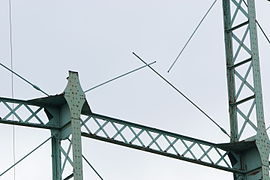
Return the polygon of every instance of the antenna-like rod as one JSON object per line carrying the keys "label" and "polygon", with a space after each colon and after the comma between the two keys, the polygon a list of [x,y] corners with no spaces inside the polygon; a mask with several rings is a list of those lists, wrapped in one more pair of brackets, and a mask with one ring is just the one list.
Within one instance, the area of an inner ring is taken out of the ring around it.
{"label": "antenna-like rod", "polygon": [[48,94],[41,89],[37,86],[32,83],[20,75],[9,68],[1,63],[0,64],[0,65],[9,71],[14,74],[21,79],[32,86],[33,88],[41,92],[47,96],[49,96],[49,94]]}
{"label": "antenna-like rod", "polygon": [[104,82],[89,89],[83,92],[85,93],[90,91],[101,86],[113,81],[125,76],[135,72],[139,70],[149,66],[157,62],[155,61],[150,63],[135,69],[123,74],[109,80]]}
{"label": "antenna-like rod", "polygon": [[[229,137],[231,136],[226,132],[226,130],[224,129],[212,118],[203,110],[194,102],[182,92],[177,88],[170,82],[164,77],[153,68],[150,65],[149,68],[163,80],[175,90],[189,102],[197,109],[203,114],[211,121],[225,134]],[[132,52],[135,57],[136,57],[145,64],[147,64],[143,59],[134,52]]]}

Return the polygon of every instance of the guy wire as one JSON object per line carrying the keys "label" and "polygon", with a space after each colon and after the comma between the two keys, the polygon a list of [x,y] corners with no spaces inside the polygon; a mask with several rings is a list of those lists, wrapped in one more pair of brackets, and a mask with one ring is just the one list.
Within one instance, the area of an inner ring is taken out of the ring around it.
{"label": "guy wire", "polygon": [[[13,32],[12,15],[12,0],[10,0],[8,1],[9,9],[9,36],[10,54],[10,66],[12,71],[13,71]],[[13,125],[12,128],[12,144],[13,148],[12,152],[13,156],[13,164],[15,164],[16,160],[16,154],[15,156],[16,150],[16,138],[15,140],[16,132],[15,125]],[[14,99],[14,77],[13,73],[11,73],[11,91],[12,99]],[[13,170],[13,179],[15,180],[16,178],[16,169],[14,165]],[[14,113],[12,116],[12,120],[14,121]],[[14,109],[14,104],[12,104],[12,109]]]}

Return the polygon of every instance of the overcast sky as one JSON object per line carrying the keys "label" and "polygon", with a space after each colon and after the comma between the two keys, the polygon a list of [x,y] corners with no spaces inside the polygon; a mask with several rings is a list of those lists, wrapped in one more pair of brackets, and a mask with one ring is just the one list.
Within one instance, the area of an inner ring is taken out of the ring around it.
{"label": "overcast sky", "polygon": [[[13,10],[14,70],[25,77],[51,95],[62,93],[67,83],[68,70],[78,71],[83,89],[89,88],[142,65],[144,65],[132,55],[133,50],[148,62],[157,61],[154,67],[190,97],[211,116],[225,129],[229,132],[228,109],[222,10],[221,1],[217,3],[191,42],[170,74],[165,73],[193,30],[211,4],[212,0],[195,1],[173,0],[113,0],[109,1],[87,0],[12,0]],[[204,140],[216,143],[230,142],[228,138],[212,123],[148,69],[144,69],[138,72],[87,93],[87,99],[93,112],[102,114]],[[172,180],[187,179],[232,179],[232,174],[218,170],[135,150],[90,139],[83,139],[83,152],[88,159],[106,180],[161,180],[168,179]],[[50,143],[48,143],[16,167],[17,180],[34,179],[46,180],[51,179],[51,156]],[[46,130],[16,127],[16,159],[20,158],[49,136],[50,132]],[[270,91],[269,72],[270,46],[259,31],[259,42],[266,122],[269,126]],[[0,60],[3,64],[10,65],[9,33],[8,18],[8,0],[0,0]],[[0,173],[12,164],[12,126],[0,125]],[[15,78],[14,85],[16,99],[31,99],[44,96],[20,80]],[[270,35],[269,17],[270,5],[267,0],[256,0],[258,20],[264,28],[267,34]],[[5,97],[11,97],[11,74],[1,67],[0,72],[1,85],[0,96]],[[85,180],[99,179],[88,166],[84,165]],[[13,170],[0,179],[11,180],[13,176]]]}

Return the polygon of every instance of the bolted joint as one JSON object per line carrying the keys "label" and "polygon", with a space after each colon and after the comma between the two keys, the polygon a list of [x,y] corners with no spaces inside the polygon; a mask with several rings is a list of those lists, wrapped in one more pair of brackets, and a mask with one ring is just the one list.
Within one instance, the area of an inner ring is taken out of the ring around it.
{"label": "bolted joint", "polygon": [[71,139],[73,159],[73,172],[74,180],[83,180],[82,156],[81,137],[81,129],[80,116],[84,103],[86,102],[84,93],[81,87],[79,80],[78,73],[76,72],[69,71],[68,83],[66,89],[65,87],[64,96],[66,100],[70,111],[71,133],[72,137]]}
{"label": "bolted joint", "polygon": [[68,104],[70,111],[71,118],[78,119],[80,118],[81,111],[84,104],[86,100],[85,99],[85,95],[81,87],[79,80],[78,74],[77,72],[69,71],[68,83],[66,89],[65,87],[64,96]]}

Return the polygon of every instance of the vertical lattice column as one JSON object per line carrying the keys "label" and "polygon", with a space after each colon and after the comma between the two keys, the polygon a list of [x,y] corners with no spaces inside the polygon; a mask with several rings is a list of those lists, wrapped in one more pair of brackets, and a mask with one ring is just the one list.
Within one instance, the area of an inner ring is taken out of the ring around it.
{"label": "vertical lattice column", "polygon": [[229,98],[229,108],[231,124],[231,141],[235,142],[248,137],[244,137],[251,134],[250,132],[255,132],[257,135],[259,130],[265,130],[263,107],[261,82],[257,36],[254,0],[248,0],[248,3],[242,0],[223,0],[224,14],[225,36],[227,71],[228,90]]}
{"label": "vertical lattice column", "polygon": [[[263,108],[262,92],[260,70],[256,23],[255,3],[254,0],[228,0],[223,0],[224,21],[225,33],[226,62],[227,68],[227,78],[229,101],[229,107],[231,131],[231,143],[249,138],[255,140],[261,161],[260,168],[260,172],[262,179],[269,179],[269,164],[268,160],[269,154],[269,139],[266,133]],[[251,135],[255,135],[255,138],[250,138]],[[245,163],[249,164],[252,158]]]}

